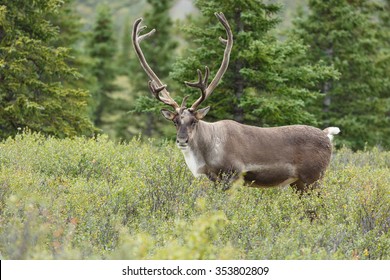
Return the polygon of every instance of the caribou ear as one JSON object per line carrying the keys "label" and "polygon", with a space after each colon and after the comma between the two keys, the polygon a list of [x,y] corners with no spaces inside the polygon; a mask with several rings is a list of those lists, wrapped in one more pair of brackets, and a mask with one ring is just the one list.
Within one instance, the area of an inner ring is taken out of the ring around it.
{"label": "caribou ear", "polygon": [[171,121],[175,118],[176,114],[166,109],[162,109],[161,112],[164,117],[168,120],[172,120]]}
{"label": "caribou ear", "polygon": [[200,120],[204,118],[206,116],[210,109],[210,106],[208,106],[202,109],[197,110],[195,113],[195,115],[196,119]]}

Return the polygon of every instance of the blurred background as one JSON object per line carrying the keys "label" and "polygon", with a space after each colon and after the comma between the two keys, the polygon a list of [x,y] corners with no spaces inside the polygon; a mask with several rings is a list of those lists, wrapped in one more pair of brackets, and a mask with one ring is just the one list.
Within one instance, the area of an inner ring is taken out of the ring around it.
{"label": "blurred background", "polygon": [[116,140],[128,140],[134,137],[169,139],[175,136],[174,126],[161,117],[159,110],[164,106],[150,96],[147,85],[148,79],[134,54],[131,39],[132,23],[141,16],[149,29],[156,28],[157,32],[141,44],[147,60],[179,104],[184,95],[190,94],[189,103],[198,98],[199,92],[186,87],[183,82],[196,80],[196,68],[203,69],[207,64],[213,76],[222,60],[223,48],[218,42],[218,36],[225,36],[224,31],[213,13],[222,10],[232,27],[235,40],[229,68],[220,84],[204,106],[212,105],[207,121],[215,121],[226,118],[257,126],[271,126],[295,124],[306,124],[320,127],[339,126],[343,134],[335,141],[338,146],[346,145],[356,150],[377,145],[388,150],[390,141],[390,0],[340,0],[322,1],[310,0],[280,1],[241,0],[237,1],[167,0],[52,0],[44,1],[0,0],[0,137],[4,139],[26,129],[62,138],[80,135],[88,136],[103,133]]}

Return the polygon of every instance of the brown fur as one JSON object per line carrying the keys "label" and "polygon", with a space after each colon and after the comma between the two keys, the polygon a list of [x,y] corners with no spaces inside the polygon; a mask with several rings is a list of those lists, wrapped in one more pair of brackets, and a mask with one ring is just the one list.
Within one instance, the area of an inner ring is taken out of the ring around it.
{"label": "brown fur", "polygon": [[263,128],[244,125],[228,120],[213,123],[199,121],[189,142],[190,149],[196,153],[196,157],[205,162],[197,172],[207,175],[212,180],[220,179],[222,173],[230,173],[243,176],[244,180],[252,186],[261,187],[268,187],[278,185],[293,177],[298,188],[311,184],[321,178],[329,163],[332,150],[331,143],[325,132],[317,128],[303,125],[297,125],[268,128]]}

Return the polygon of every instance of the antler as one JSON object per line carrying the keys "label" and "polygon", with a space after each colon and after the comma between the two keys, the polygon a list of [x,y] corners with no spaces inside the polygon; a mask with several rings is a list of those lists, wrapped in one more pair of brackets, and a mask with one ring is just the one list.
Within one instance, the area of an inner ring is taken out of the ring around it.
{"label": "antler", "polygon": [[226,71],[229,63],[230,55],[233,44],[233,36],[232,31],[223,13],[221,11],[220,13],[216,12],[215,14],[218,19],[224,27],[226,31],[227,39],[219,38],[220,41],[225,45],[226,45],[222,62],[220,67],[214,78],[208,86],[207,82],[209,74],[209,70],[207,66],[205,68],[205,75],[204,80],[202,73],[199,69],[197,70],[198,74],[198,82],[184,82],[188,86],[198,88],[201,90],[201,96],[195,101],[191,107],[191,110],[195,111],[202,102],[207,99],[216,87]]}
{"label": "antler", "polygon": [[180,109],[180,106],[175,102],[166,89],[167,85],[163,84],[161,81],[148,64],[142,51],[139,44],[143,39],[147,38],[153,34],[156,30],[154,29],[149,32],[145,34],[141,35],[139,34],[147,27],[145,26],[139,27],[143,19],[139,18],[134,22],[132,34],[132,38],[133,46],[140,61],[141,65],[148,76],[149,76],[150,80],[148,84],[150,90],[157,100],[161,101],[165,104],[173,107],[176,111]]}

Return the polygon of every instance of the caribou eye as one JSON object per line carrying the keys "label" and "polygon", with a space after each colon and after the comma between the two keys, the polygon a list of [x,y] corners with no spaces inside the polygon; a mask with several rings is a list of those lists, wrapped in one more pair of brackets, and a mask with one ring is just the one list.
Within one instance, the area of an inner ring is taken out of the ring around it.
{"label": "caribou eye", "polygon": [[197,121],[196,120],[192,120],[191,122],[191,126],[194,127],[196,125]]}

